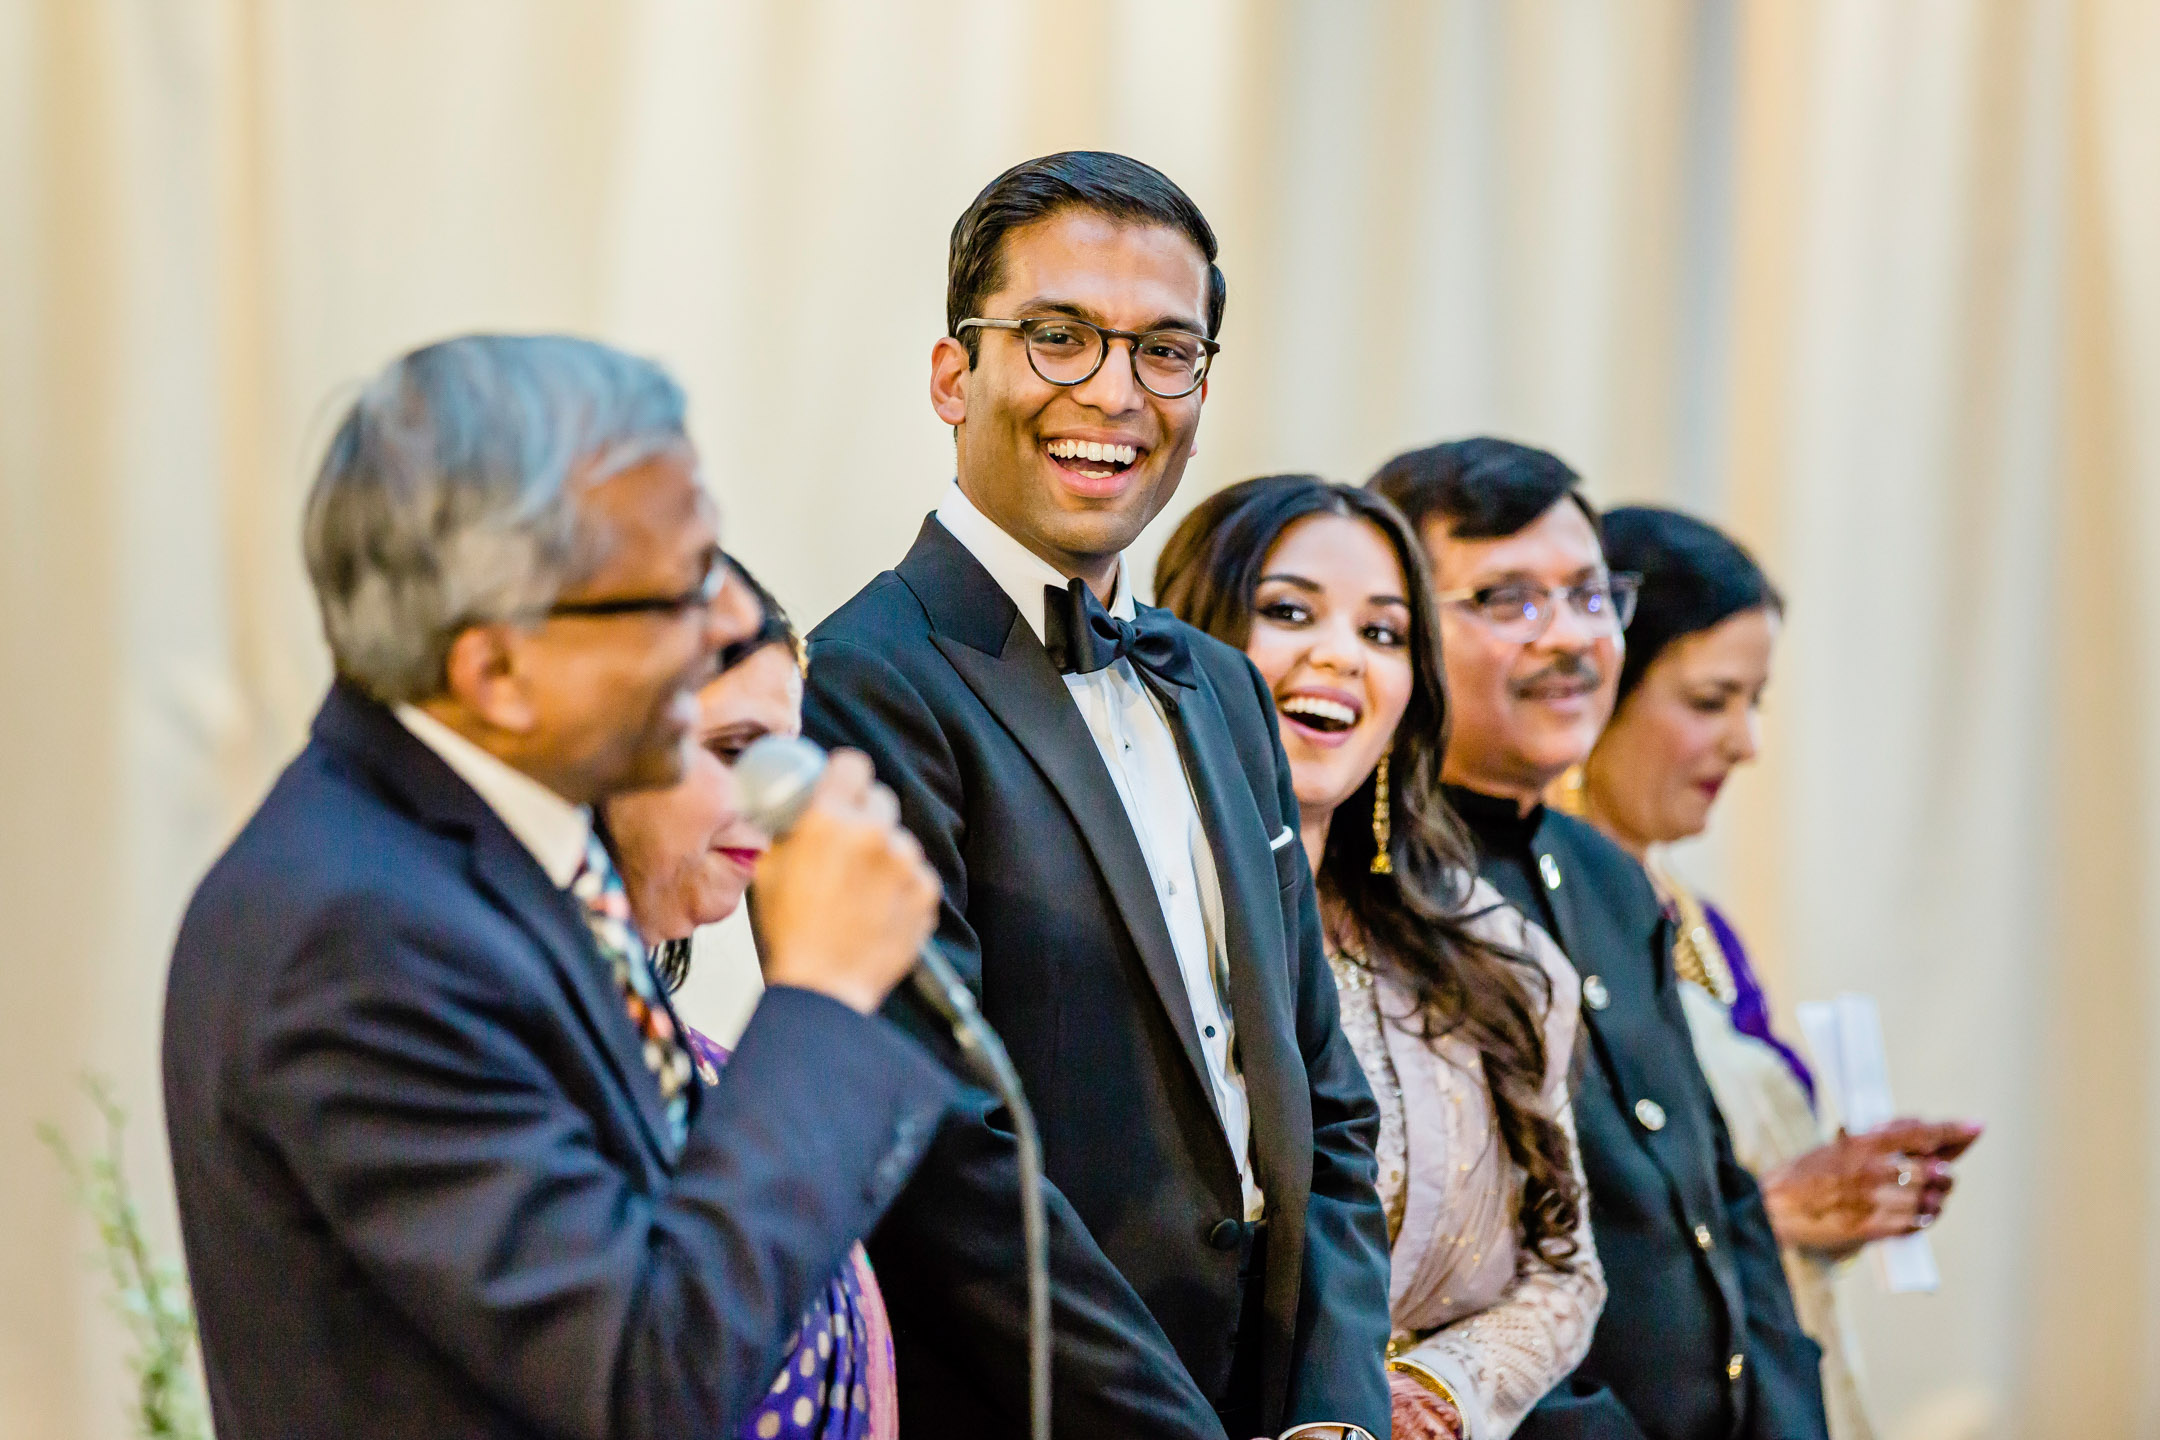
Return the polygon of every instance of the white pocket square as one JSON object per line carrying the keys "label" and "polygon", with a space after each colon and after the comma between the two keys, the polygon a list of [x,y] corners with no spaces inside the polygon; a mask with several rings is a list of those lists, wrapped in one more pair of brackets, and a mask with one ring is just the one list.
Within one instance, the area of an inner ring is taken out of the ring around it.
{"label": "white pocket square", "polygon": [[1270,841],[1270,852],[1280,850],[1292,842],[1294,835],[1293,828],[1285,825],[1280,833]]}

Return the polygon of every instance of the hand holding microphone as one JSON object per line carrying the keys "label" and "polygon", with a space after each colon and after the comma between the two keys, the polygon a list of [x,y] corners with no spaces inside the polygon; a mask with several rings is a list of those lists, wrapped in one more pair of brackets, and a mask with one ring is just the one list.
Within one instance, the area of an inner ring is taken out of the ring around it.
{"label": "hand holding microphone", "polygon": [[769,740],[750,747],[736,767],[749,817],[775,839],[757,868],[751,898],[767,983],[816,990],[869,1015],[910,971],[936,923],[941,888],[918,843],[898,822],[898,804],[891,792],[874,781],[870,762],[857,752],[839,751],[830,760],[801,741],[781,741],[810,753],[766,751]]}
{"label": "hand holding microphone", "polygon": [[[896,944],[906,941],[917,991],[950,1027],[964,1059],[980,1081],[1011,1103],[1018,1098],[1019,1083],[1001,1042],[982,1017],[974,995],[930,937],[941,885],[913,838],[898,825],[898,806],[891,792],[873,782],[866,758],[844,750],[830,756],[809,740],[771,734],[751,745],[733,766],[747,819],[776,839],[768,863],[788,844],[810,851],[801,862],[816,876],[786,906],[757,909],[769,983],[809,983],[780,978],[771,953],[781,947],[782,937],[765,929],[766,922],[800,927],[804,933],[790,948],[809,953],[808,971],[820,977],[845,970],[851,987],[868,967],[847,967],[833,949],[869,944],[860,928],[885,904],[895,928],[876,937],[878,1001],[895,983],[885,975]],[[919,895],[911,884],[888,898],[878,887],[877,863],[928,876],[929,924],[914,925]],[[768,881],[762,863],[756,879],[760,888]],[[848,867],[874,867],[857,874]]]}

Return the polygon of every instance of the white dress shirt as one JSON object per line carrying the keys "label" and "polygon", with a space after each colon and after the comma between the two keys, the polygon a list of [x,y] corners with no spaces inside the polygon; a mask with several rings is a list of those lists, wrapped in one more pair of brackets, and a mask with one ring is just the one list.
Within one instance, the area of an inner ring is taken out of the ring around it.
{"label": "white dress shirt", "polygon": [[528,850],[557,888],[568,888],[583,862],[592,826],[590,810],[570,802],[536,780],[503,761],[411,703],[394,706],[395,717],[469,785]]}
{"label": "white dress shirt", "polygon": [[[1139,842],[1173,945],[1224,1134],[1238,1165],[1246,1219],[1261,1219],[1265,1203],[1251,1170],[1249,1101],[1236,1058],[1227,984],[1227,956],[1222,901],[1215,863],[1174,735],[1158,701],[1125,658],[1102,670],[1062,677],[1095,742]],[[1003,588],[1040,639],[1045,631],[1045,586],[1065,589],[1069,580],[982,514],[955,482],[937,510],[937,518]],[[1109,613],[1130,621],[1136,611],[1122,560]]]}

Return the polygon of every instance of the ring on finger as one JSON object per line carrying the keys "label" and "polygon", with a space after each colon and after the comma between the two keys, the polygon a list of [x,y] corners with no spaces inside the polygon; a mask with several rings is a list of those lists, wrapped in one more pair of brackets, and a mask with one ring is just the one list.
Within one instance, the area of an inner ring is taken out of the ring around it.
{"label": "ring on finger", "polygon": [[1895,1184],[1900,1188],[1908,1188],[1913,1184],[1914,1172],[1911,1166],[1905,1163],[1900,1163],[1897,1168]]}

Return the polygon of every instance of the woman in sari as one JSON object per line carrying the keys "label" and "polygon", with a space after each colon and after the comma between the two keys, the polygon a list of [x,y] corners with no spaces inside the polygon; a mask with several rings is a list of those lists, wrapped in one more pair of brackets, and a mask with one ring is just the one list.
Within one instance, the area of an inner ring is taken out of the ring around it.
{"label": "woman in sari", "polygon": [[1156,572],[1158,597],[1183,619],[1247,653],[1274,695],[1342,1008],[1342,1023],[1380,1104],[1379,1188],[1390,1227],[1393,1425],[1397,1440],[1501,1440],[1586,1354],[1605,1290],[1591,1237],[1569,1106],[1568,1074],[1576,1033],[1578,977],[1554,944],[1477,877],[1465,837],[1439,789],[1447,716],[1437,629],[1422,547],[1397,510],[1367,492],[1302,476],[1271,476],[1234,486],[1205,500],[1172,536]]}
{"label": "woman in sari", "polygon": [[[666,790],[622,796],[606,804],[606,826],[638,929],[648,944],[657,946],[655,969],[672,991],[686,978],[695,928],[723,920],[738,908],[769,839],[743,819],[730,766],[745,748],[765,734],[799,734],[804,657],[802,643],[771,596],[733,560],[727,596],[755,613],[755,631],[720,654],[718,674],[700,690],[697,747],[680,782]],[[858,1245],[805,1316],[768,1394],[736,1433],[741,1440],[891,1440],[898,1430],[892,1347],[884,1306],[864,1252]],[[713,1084],[728,1052],[694,1029],[684,1027],[703,1079]]]}
{"label": "woman in sari", "polygon": [[1866,1134],[1826,1136],[1816,1114],[1813,1077],[1802,1057],[1771,1028],[1768,1002],[1732,924],[1661,864],[1656,847],[1701,833],[1728,775],[1756,756],[1758,715],[1782,618],[1782,599],[1750,554],[1714,527],[1681,513],[1650,506],[1608,511],[1601,526],[1606,559],[1613,570],[1642,576],[1613,716],[1579,774],[1560,781],[1556,803],[1587,818],[1645,865],[1675,925],[1674,963],[1697,1056],[1730,1132],[1737,1159],[1758,1177],[1803,1327],[1824,1349],[1824,1392],[1833,1440],[1871,1440],[1874,1432],[1861,1400],[1859,1360],[1833,1284],[1841,1263],[1870,1241],[1918,1232],[1935,1221],[1952,1186],[1951,1162],[1981,1133],[1977,1125],[1898,1120]]}

